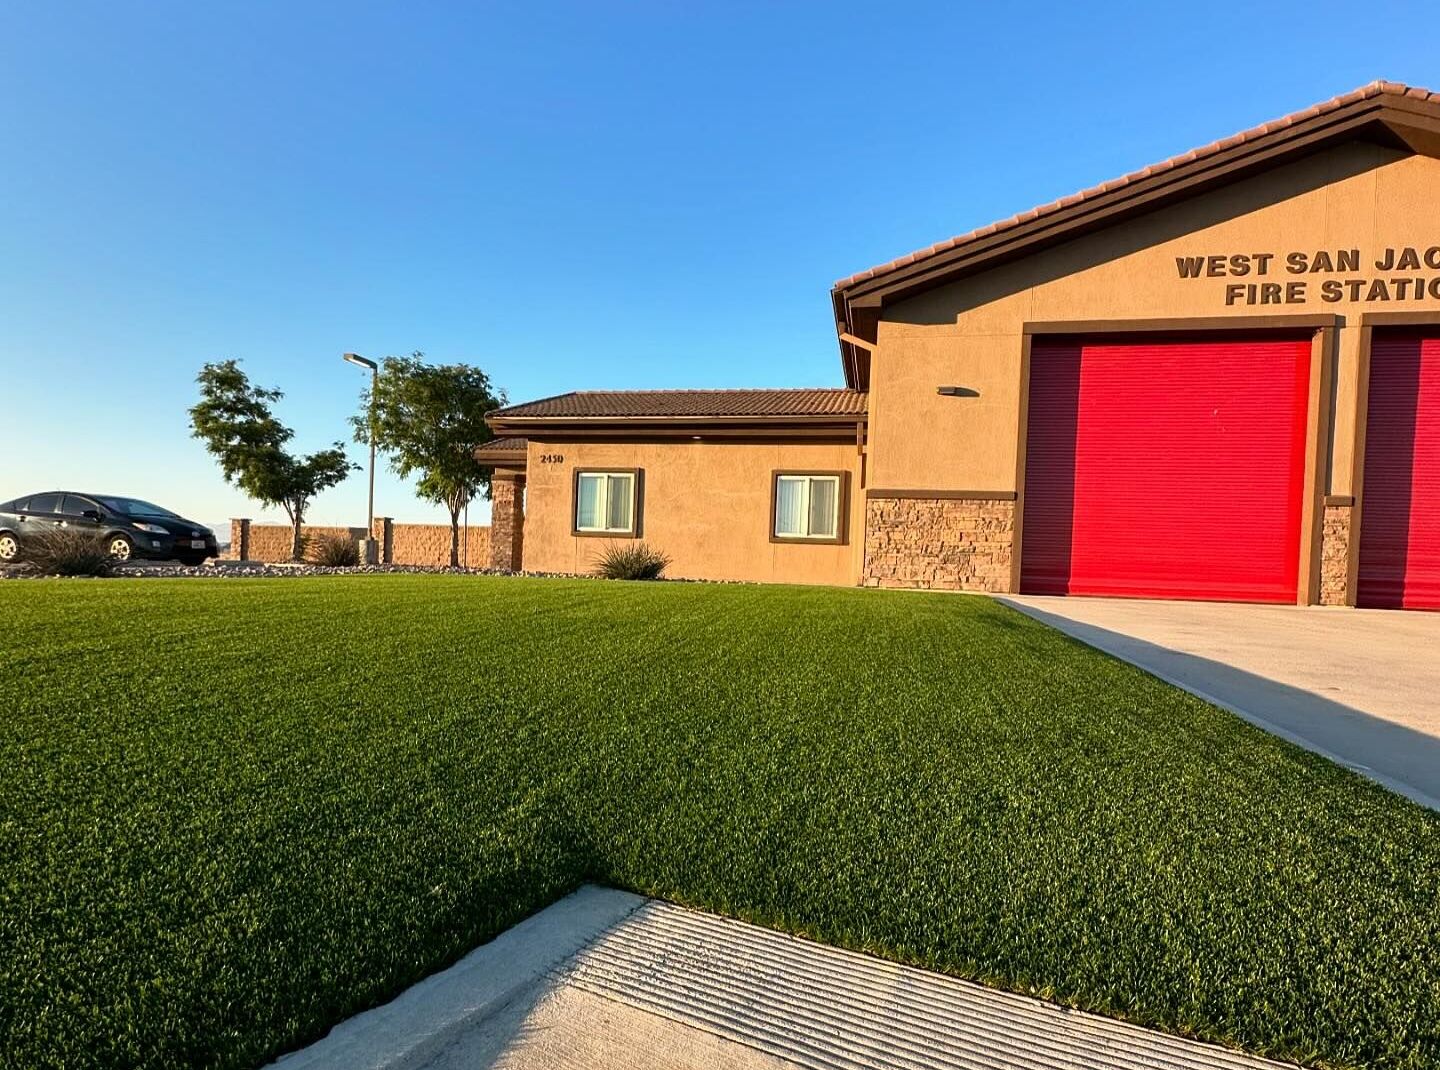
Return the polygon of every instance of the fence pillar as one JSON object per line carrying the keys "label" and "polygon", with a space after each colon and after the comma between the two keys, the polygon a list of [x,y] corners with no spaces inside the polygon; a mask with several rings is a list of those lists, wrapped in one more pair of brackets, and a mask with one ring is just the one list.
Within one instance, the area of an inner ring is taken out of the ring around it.
{"label": "fence pillar", "polygon": [[230,551],[237,560],[250,560],[250,534],[251,520],[247,518],[231,518]]}
{"label": "fence pillar", "polygon": [[374,517],[370,538],[378,543],[380,550],[380,560],[382,564],[393,564],[394,542],[394,522],[392,517]]}
{"label": "fence pillar", "polygon": [[492,507],[490,537],[490,565],[492,569],[515,572],[522,570],[524,516],[523,501],[525,478],[524,474],[510,473],[496,470],[492,479]]}

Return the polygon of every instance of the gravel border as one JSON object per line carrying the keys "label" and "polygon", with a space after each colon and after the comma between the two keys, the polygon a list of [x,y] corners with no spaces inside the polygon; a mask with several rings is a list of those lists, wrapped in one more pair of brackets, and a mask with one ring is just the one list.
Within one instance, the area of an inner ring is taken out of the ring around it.
{"label": "gravel border", "polygon": [[[186,566],[175,563],[131,563],[113,566],[108,576],[47,576],[36,573],[24,564],[0,565],[0,580],[82,580],[172,578],[273,578],[396,573],[413,574],[532,577],[537,578],[610,580],[594,574],[529,571],[518,572],[496,569],[414,565],[369,565],[333,567],[304,563],[274,563],[250,561],[213,560],[199,566]],[[744,584],[751,581],[727,580],[707,580],[661,577],[654,580],[628,582],[654,582],[720,584]]]}
{"label": "gravel border", "polygon": [[365,565],[349,567],[332,567],[301,563],[271,563],[248,561],[217,561],[198,566],[163,563],[135,563],[113,566],[108,577],[62,577],[42,576],[22,564],[0,566],[0,579],[95,579],[296,577],[390,573],[452,575],[510,575],[561,576],[556,573],[516,573],[486,568],[451,568],[446,566],[394,565]]}

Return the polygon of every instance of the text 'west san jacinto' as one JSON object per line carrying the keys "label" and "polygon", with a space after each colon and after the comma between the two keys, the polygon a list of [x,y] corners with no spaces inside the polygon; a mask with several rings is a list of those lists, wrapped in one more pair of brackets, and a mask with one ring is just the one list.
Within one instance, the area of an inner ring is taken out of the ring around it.
{"label": "text 'west san jacinto'", "polygon": [[1176,257],[1177,272],[1182,279],[1246,278],[1261,281],[1229,282],[1223,287],[1226,306],[1302,304],[1317,297],[1322,303],[1355,302],[1392,302],[1440,300],[1440,245],[1425,247],[1388,247],[1372,259],[1374,275],[1368,262],[1363,270],[1360,249],[1297,251],[1282,254],[1263,252]]}

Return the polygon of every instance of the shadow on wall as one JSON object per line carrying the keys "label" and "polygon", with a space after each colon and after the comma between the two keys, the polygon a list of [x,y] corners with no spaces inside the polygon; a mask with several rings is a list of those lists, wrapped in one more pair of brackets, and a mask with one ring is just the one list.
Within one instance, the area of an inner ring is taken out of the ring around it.
{"label": "shadow on wall", "polygon": [[1292,743],[1323,756],[1425,806],[1440,811],[1440,738],[1388,721],[1311,692],[1242,670],[1225,663],[1175,650],[1002,597],[997,600],[1088,645],[1133,664],[1163,680],[1233,712],[1245,720]]}
{"label": "shadow on wall", "polygon": [[1020,588],[1023,593],[1065,594],[1070,591],[1074,545],[1076,494],[1076,456],[1079,439],[1080,389],[1083,351],[1079,342],[1066,340],[1032,353],[1029,388],[1030,410],[1045,417],[1028,421],[1023,496],[1024,504],[1024,537],[1021,543]]}

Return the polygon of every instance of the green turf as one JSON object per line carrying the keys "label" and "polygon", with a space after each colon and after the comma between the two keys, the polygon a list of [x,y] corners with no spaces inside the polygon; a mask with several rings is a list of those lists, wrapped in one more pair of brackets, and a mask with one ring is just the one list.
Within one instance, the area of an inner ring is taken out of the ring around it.
{"label": "green turf", "polygon": [[1440,818],[984,598],[821,589],[413,576],[270,580],[0,582],[0,1064],[30,1067],[257,1065],[413,982],[586,880],[598,880],[1201,1037],[1332,1065],[1417,1069],[1440,1063]]}

